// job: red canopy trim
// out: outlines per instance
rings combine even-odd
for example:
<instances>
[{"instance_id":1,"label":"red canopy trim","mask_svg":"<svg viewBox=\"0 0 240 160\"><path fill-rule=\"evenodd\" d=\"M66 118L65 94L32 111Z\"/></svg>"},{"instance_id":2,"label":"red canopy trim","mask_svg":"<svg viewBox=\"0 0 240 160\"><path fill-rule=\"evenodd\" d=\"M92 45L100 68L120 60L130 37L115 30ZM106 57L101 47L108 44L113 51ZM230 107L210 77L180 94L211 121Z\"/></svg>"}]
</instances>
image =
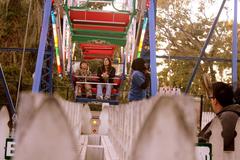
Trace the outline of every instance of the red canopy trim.
<instances>
[{"instance_id":1,"label":"red canopy trim","mask_svg":"<svg viewBox=\"0 0 240 160\"><path fill-rule=\"evenodd\" d=\"M130 20L130 15L126 13L120 13L108 12L90 11L76 10L72 9L71 11L70 9L70 17L71 21L82 23L93 24L99 24L114 25L125 26L125 27L129 24Z\"/></svg>"},{"instance_id":2,"label":"red canopy trim","mask_svg":"<svg viewBox=\"0 0 240 160\"><path fill-rule=\"evenodd\" d=\"M114 45L98 44L83 43L81 44L80 45L81 50L82 48L83 59L102 59L106 57L113 58L116 46Z\"/></svg>"}]
</instances>

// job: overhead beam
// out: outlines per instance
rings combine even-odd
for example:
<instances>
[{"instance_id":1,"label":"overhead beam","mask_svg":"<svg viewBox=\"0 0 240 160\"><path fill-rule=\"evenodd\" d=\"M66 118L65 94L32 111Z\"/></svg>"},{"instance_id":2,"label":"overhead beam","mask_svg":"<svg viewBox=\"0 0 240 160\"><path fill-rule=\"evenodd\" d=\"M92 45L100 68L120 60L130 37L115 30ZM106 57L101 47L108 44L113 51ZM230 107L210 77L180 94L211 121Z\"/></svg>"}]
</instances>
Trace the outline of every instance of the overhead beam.
<instances>
[{"instance_id":1,"label":"overhead beam","mask_svg":"<svg viewBox=\"0 0 240 160\"><path fill-rule=\"evenodd\" d=\"M192 83L194 79L198 69L200 65L200 63L202 59L205 54L205 51L207 47L214 32L214 30L216 26L221 13L224 7L226 0L223 0L220 8L215 19L207 36L207 38L202 49L201 49L199 57L196 64L195 65L194 69L193 69L191 77L185 91L185 93L186 95L189 91Z\"/></svg>"},{"instance_id":2,"label":"overhead beam","mask_svg":"<svg viewBox=\"0 0 240 160\"><path fill-rule=\"evenodd\" d=\"M3 52L23 52L23 48L0 48L0 53ZM36 48L27 48L26 47L25 52L32 52L37 53L38 49Z\"/></svg>"},{"instance_id":3,"label":"overhead beam","mask_svg":"<svg viewBox=\"0 0 240 160\"><path fill-rule=\"evenodd\" d=\"M168 56L164 55L162 56L157 56L157 58L171 59L182 60L198 60L199 57L195 56ZM211 62L209 61L213 62L211 61L224 62L232 62L232 60L230 59L225 58L211 57L204 57L200 60ZM240 62L240 60L237 60L237 62Z\"/></svg>"},{"instance_id":4,"label":"overhead beam","mask_svg":"<svg viewBox=\"0 0 240 160\"><path fill-rule=\"evenodd\" d=\"M11 119L15 117L13 117L16 113L15 106L14 106L9 90L7 84L2 68L1 63L0 65L0 79L6 95L8 102L7 108L8 110L10 119L13 120Z\"/></svg>"}]
</instances>

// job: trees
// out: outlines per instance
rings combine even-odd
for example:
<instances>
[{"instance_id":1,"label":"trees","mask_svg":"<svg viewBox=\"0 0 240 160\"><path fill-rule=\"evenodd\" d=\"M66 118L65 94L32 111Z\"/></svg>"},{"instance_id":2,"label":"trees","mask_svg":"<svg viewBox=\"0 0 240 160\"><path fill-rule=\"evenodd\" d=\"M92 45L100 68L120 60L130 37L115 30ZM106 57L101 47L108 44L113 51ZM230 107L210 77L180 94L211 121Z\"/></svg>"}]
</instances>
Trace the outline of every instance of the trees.
<instances>
[{"instance_id":1,"label":"trees","mask_svg":"<svg viewBox=\"0 0 240 160\"><path fill-rule=\"evenodd\" d=\"M22 48L23 46L23 41L25 32L27 16L27 8L29 8L25 5L25 1L15 0L9 0L7 1L1 1L0 4L0 47L18 48ZM0 63L2 64L6 79L8 83L9 89L14 101L15 101L16 97L20 68L20 66L21 58L22 54L18 54L15 52L10 52L12 53L6 52L1 52L0 55ZM24 70L24 75L21 88L23 89L23 90L27 88L29 89L29 83L31 83L31 73L29 74L31 68L33 64L32 55L27 55L25 60L29 62L25 67ZM34 41L30 41L28 42L32 42ZM29 46L28 44L27 47Z\"/></svg>"},{"instance_id":2,"label":"trees","mask_svg":"<svg viewBox=\"0 0 240 160\"><path fill-rule=\"evenodd\" d=\"M171 0L162 4L158 2L157 30L158 34L157 35L158 43L168 56L199 56L200 51L205 41L217 11L213 15L209 17L207 8L209 4L204 1L199 1L198 11L192 10L191 6L195 6L198 4L189 0L183 1L177 1ZM167 85L181 88L184 91L190 79L191 74L196 62L196 61L169 60L163 60L168 66L159 73L160 81L160 86ZM231 59L231 34L232 22L219 21L205 54L206 57L218 57ZM214 62L202 62L191 88L190 94L199 95L204 93L201 81L201 77L202 73L209 73L214 82L218 77L224 76L224 69L231 68L231 63ZM210 3L215 3L211 1Z\"/></svg>"},{"instance_id":3,"label":"trees","mask_svg":"<svg viewBox=\"0 0 240 160\"><path fill-rule=\"evenodd\" d=\"M4 1L0 1L0 48L24 48L24 38L26 33L26 29L28 13L30 5L30 0L8 0ZM17 94L17 90L19 78L20 69L22 64L21 61L23 54L15 52L0 52L0 63L2 64L3 68L10 91L13 98L15 101ZM30 9L30 19L28 23L29 26L27 34L27 39L26 48L38 48L40 34L43 9L43 2L45 1L39 0L32 0L32 5ZM35 53L25 53L23 72L22 76L21 91L26 90L31 90L32 79L32 75L34 71L37 54Z\"/></svg>"}]
</instances>

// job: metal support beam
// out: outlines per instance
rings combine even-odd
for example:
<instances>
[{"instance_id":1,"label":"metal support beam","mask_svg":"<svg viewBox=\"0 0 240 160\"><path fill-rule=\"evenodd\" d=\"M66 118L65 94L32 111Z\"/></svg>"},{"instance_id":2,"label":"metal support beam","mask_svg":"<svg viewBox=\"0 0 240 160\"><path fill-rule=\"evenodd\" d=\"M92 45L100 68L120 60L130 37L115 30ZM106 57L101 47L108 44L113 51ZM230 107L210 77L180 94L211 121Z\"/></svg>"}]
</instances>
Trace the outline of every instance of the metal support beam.
<instances>
[{"instance_id":1,"label":"metal support beam","mask_svg":"<svg viewBox=\"0 0 240 160\"><path fill-rule=\"evenodd\" d=\"M151 96L155 96L157 93L158 80L157 79L157 73L156 56L156 37L155 32L156 34L156 29L155 12L156 4L155 0L150 0L150 7L148 12L149 16L149 32L150 50L150 59L151 77Z\"/></svg>"},{"instance_id":2,"label":"metal support beam","mask_svg":"<svg viewBox=\"0 0 240 160\"><path fill-rule=\"evenodd\" d=\"M209 32L206 40L202 49L201 50L199 57L195 66L193 70L192 75L189 82L187 87L186 88L185 93L186 95L189 91L192 83L194 79L197 72L197 70L199 66L203 56L204 56L205 52L206 49L208 45L213 33L217 23L220 15L222 11L225 4L226 0L223 0L223 1L216 17Z\"/></svg>"},{"instance_id":3,"label":"metal support beam","mask_svg":"<svg viewBox=\"0 0 240 160\"><path fill-rule=\"evenodd\" d=\"M164 56L157 56L157 58L171 59L182 60L191 60L193 61L198 60L199 57L193 56L168 56L162 55ZM212 61L221 62L232 62L232 59L223 58L213 57L203 57L202 59L203 61L214 62ZM237 60L237 62L240 62L240 60Z\"/></svg>"},{"instance_id":4,"label":"metal support beam","mask_svg":"<svg viewBox=\"0 0 240 160\"><path fill-rule=\"evenodd\" d=\"M233 91L236 91L238 86L238 69L237 64L238 58L237 53L238 55L238 23L237 19L238 5L238 0L234 0L234 14L233 29L233 33L232 38L233 36L232 51L232 81Z\"/></svg>"},{"instance_id":5,"label":"metal support beam","mask_svg":"<svg viewBox=\"0 0 240 160\"><path fill-rule=\"evenodd\" d=\"M44 57L44 62L42 72L41 80L41 84L40 91L43 92L47 93L51 95L52 95L52 90L53 86L52 79L52 74L53 58L53 47L51 51L46 51Z\"/></svg>"},{"instance_id":6,"label":"metal support beam","mask_svg":"<svg viewBox=\"0 0 240 160\"><path fill-rule=\"evenodd\" d=\"M0 66L0 78L2 82L4 88L4 92L5 91L8 102L7 108L8 110L10 119L14 118L13 117L16 113L16 112L11 96L6 82L4 74L2 68L1 63Z\"/></svg>"},{"instance_id":7,"label":"metal support beam","mask_svg":"<svg viewBox=\"0 0 240 160\"><path fill-rule=\"evenodd\" d=\"M33 84L32 88L32 92L37 93L40 91L41 78L42 72L43 63L45 50L47 39L48 30L50 17L51 9L52 5L52 1L48 0L45 0L44 9L44 13L43 17L41 33L40 38L40 42L38 51L37 62L35 68L35 72Z\"/></svg>"},{"instance_id":8,"label":"metal support beam","mask_svg":"<svg viewBox=\"0 0 240 160\"><path fill-rule=\"evenodd\" d=\"M0 52L23 52L23 48L0 48ZM38 49L34 48L27 48L26 47L25 52L37 53Z\"/></svg>"}]
</instances>

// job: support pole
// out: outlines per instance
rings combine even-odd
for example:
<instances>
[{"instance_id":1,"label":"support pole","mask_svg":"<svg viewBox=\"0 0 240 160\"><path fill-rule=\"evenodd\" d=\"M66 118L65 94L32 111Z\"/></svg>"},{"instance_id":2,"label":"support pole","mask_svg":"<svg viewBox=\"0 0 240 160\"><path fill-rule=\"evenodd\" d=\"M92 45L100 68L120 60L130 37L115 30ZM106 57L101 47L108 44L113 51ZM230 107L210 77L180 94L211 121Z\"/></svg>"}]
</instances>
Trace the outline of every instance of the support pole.
<instances>
[{"instance_id":1,"label":"support pole","mask_svg":"<svg viewBox=\"0 0 240 160\"><path fill-rule=\"evenodd\" d=\"M55 48L51 47L50 54L51 54L49 58L50 58L49 65L49 76L48 74L49 78L48 83L49 83L48 92L50 95L53 95L53 73L52 75L53 71L53 67L54 55L54 49ZM51 39L50 42L52 46L54 45L54 41L55 40Z\"/></svg>"},{"instance_id":2,"label":"support pole","mask_svg":"<svg viewBox=\"0 0 240 160\"><path fill-rule=\"evenodd\" d=\"M157 73L156 56L156 34L155 36L156 30L155 11L156 3L155 5L155 0L150 0L150 6L148 14L149 14L149 32L150 50L150 59L151 77L151 96L155 96L157 93L157 88L158 84L157 83Z\"/></svg>"},{"instance_id":3,"label":"support pole","mask_svg":"<svg viewBox=\"0 0 240 160\"><path fill-rule=\"evenodd\" d=\"M1 63L0 65L0 80L2 80L2 84L4 88L5 93L8 101L7 110L8 110L10 119L11 119L14 117L12 116L16 114L16 112L11 96L6 82L4 74L2 68Z\"/></svg>"},{"instance_id":4,"label":"support pole","mask_svg":"<svg viewBox=\"0 0 240 160\"><path fill-rule=\"evenodd\" d=\"M225 4L226 0L223 0L223 1L216 17L213 23L209 33L202 49L201 50L200 55L194 68L189 82L187 87L185 91L185 93L186 95L189 91L192 83L197 72L197 70L199 66L203 56L204 56L205 52L206 49L208 45L213 33L217 23L220 15Z\"/></svg>"},{"instance_id":5,"label":"support pole","mask_svg":"<svg viewBox=\"0 0 240 160\"><path fill-rule=\"evenodd\" d=\"M123 58L123 73L122 77L125 77L127 69L127 55L125 53L127 52L125 52L123 47L121 47L121 54Z\"/></svg>"},{"instance_id":6,"label":"support pole","mask_svg":"<svg viewBox=\"0 0 240 160\"><path fill-rule=\"evenodd\" d=\"M38 93L40 91L40 87L42 71L44 57L46 44L47 40L48 29L49 25L50 13L51 13L52 1L46 0L45 0L44 9L44 13L43 17L41 33L40 37L40 41L39 46L37 60L35 68L35 72L33 84L32 88L32 92L34 93Z\"/></svg>"},{"instance_id":7,"label":"support pole","mask_svg":"<svg viewBox=\"0 0 240 160\"><path fill-rule=\"evenodd\" d=\"M147 30L148 17L145 17L144 20L143 24L142 29L141 35L139 43L138 50L137 58L141 58L141 54L144 40L145 36L146 28Z\"/></svg>"},{"instance_id":8,"label":"support pole","mask_svg":"<svg viewBox=\"0 0 240 160\"><path fill-rule=\"evenodd\" d=\"M61 63L59 50L58 41L57 27L56 24L56 19L53 9L51 12L52 27L53 31L54 43L55 50L55 54L57 65L57 69L59 77L62 77L62 72Z\"/></svg>"},{"instance_id":9,"label":"support pole","mask_svg":"<svg viewBox=\"0 0 240 160\"><path fill-rule=\"evenodd\" d=\"M237 53L238 55L238 23L237 19L238 5L238 0L234 0L234 13L233 30L233 35L232 52L232 81L233 91L236 91L238 86L238 68L237 64L238 58Z\"/></svg>"}]
</instances>

